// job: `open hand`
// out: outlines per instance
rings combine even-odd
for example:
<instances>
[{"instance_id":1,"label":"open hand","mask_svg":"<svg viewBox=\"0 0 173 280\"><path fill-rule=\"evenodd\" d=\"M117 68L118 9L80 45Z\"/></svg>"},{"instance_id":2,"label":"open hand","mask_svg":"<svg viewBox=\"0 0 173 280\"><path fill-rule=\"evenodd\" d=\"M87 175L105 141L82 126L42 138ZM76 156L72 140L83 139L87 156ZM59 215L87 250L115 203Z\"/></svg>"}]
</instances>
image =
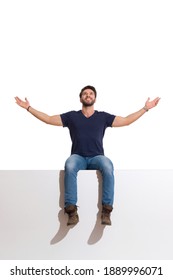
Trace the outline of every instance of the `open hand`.
<instances>
[{"instance_id":1,"label":"open hand","mask_svg":"<svg viewBox=\"0 0 173 280\"><path fill-rule=\"evenodd\" d=\"M156 106L158 103L160 99L159 97L158 97L153 100L151 102L149 97L145 103L145 106L148 110Z\"/></svg>"},{"instance_id":2,"label":"open hand","mask_svg":"<svg viewBox=\"0 0 173 280\"><path fill-rule=\"evenodd\" d=\"M28 101L26 97L25 100L26 101L22 101L19 97L15 97L16 103L21 107L27 109L30 105L29 101Z\"/></svg>"}]
</instances>

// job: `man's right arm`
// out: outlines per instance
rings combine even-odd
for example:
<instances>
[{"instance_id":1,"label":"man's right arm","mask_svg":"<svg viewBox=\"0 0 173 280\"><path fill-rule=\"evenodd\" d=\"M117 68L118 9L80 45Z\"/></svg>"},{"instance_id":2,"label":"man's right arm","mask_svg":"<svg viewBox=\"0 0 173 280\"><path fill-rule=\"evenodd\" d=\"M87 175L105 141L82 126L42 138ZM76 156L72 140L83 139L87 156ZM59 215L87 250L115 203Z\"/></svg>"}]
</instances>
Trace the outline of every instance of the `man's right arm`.
<instances>
[{"instance_id":1,"label":"man's right arm","mask_svg":"<svg viewBox=\"0 0 173 280\"><path fill-rule=\"evenodd\" d=\"M60 115L56 115L50 116L33 108L30 106L28 110L28 112L29 112L38 119L46 123L47 124L58 126L63 126L62 121Z\"/></svg>"},{"instance_id":2,"label":"man's right arm","mask_svg":"<svg viewBox=\"0 0 173 280\"><path fill-rule=\"evenodd\" d=\"M16 103L21 107L25 109L29 112L35 117L41 121L45 122L47 124L58 126L63 126L62 120L60 115L56 115L50 116L31 107L29 102L26 97L24 102L20 98L16 97L15 96Z\"/></svg>"}]
</instances>

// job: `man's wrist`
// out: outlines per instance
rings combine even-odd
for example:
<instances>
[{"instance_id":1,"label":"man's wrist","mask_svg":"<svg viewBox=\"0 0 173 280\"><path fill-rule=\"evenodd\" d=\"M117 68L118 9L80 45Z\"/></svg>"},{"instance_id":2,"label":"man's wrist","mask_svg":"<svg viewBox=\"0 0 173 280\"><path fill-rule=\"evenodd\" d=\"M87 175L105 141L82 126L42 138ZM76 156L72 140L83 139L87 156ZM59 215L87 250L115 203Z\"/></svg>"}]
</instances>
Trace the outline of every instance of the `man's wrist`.
<instances>
[{"instance_id":1,"label":"man's wrist","mask_svg":"<svg viewBox=\"0 0 173 280\"><path fill-rule=\"evenodd\" d=\"M31 106L29 105L27 108L28 113Z\"/></svg>"},{"instance_id":2,"label":"man's wrist","mask_svg":"<svg viewBox=\"0 0 173 280\"><path fill-rule=\"evenodd\" d=\"M149 110L145 105L143 108L147 113Z\"/></svg>"}]
</instances>

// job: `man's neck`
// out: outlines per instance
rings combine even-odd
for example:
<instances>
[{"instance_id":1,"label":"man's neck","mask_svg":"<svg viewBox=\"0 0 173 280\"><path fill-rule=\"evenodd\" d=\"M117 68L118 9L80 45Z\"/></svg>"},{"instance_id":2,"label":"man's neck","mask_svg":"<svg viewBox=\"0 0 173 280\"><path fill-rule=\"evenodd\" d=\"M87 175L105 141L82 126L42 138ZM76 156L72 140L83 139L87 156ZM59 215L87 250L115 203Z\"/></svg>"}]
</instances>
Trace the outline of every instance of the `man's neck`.
<instances>
[{"instance_id":1,"label":"man's neck","mask_svg":"<svg viewBox=\"0 0 173 280\"><path fill-rule=\"evenodd\" d=\"M94 114L95 110L94 111L94 106L83 106L82 109L82 113L87 117L89 117Z\"/></svg>"}]
</instances>

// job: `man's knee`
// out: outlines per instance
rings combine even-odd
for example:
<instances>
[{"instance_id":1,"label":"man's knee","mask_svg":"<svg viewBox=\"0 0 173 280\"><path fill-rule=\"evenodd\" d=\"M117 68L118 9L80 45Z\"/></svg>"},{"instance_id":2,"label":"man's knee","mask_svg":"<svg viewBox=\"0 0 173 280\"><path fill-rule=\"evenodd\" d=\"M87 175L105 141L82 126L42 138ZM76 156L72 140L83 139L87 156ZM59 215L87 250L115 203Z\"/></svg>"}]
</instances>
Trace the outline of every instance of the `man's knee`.
<instances>
[{"instance_id":1,"label":"man's knee","mask_svg":"<svg viewBox=\"0 0 173 280\"><path fill-rule=\"evenodd\" d=\"M65 171L77 171L81 169L85 169L86 168L85 164L86 165L84 160L83 157L82 157L78 155L74 154L75 155L72 155L66 160L65 165Z\"/></svg>"},{"instance_id":2,"label":"man's knee","mask_svg":"<svg viewBox=\"0 0 173 280\"><path fill-rule=\"evenodd\" d=\"M71 169L71 171L74 170L76 163L75 165L75 161L71 155L65 162L65 170L66 170L70 171Z\"/></svg>"},{"instance_id":3,"label":"man's knee","mask_svg":"<svg viewBox=\"0 0 173 280\"><path fill-rule=\"evenodd\" d=\"M100 162L103 169L104 170L111 172L115 171L114 170L114 167L112 161L108 158L106 156L102 156L101 158L101 162Z\"/></svg>"}]
</instances>

